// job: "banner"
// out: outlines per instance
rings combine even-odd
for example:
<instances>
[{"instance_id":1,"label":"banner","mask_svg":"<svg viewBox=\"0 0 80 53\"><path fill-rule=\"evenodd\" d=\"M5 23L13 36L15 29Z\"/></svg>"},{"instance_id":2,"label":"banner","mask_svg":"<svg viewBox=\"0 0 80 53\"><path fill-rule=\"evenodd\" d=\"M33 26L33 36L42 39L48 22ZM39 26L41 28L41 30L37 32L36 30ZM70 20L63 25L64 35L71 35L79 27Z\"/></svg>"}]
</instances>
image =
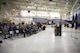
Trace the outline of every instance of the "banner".
<instances>
[{"instance_id":1,"label":"banner","mask_svg":"<svg viewBox=\"0 0 80 53\"><path fill-rule=\"evenodd\" d=\"M72 29L74 26L74 15L73 13L72 22Z\"/></svg>"},{"instance_id":2,"label":"banner","mask_svg":"<svg viewBox=\"0 0 80 53\"><path fill-rule=\"evenodd\" d=\"M77 17L77 13L76 12L75 18L74 22L75 20L75 29L79 28L78 27Z\"/></svg>"}]
</instances>

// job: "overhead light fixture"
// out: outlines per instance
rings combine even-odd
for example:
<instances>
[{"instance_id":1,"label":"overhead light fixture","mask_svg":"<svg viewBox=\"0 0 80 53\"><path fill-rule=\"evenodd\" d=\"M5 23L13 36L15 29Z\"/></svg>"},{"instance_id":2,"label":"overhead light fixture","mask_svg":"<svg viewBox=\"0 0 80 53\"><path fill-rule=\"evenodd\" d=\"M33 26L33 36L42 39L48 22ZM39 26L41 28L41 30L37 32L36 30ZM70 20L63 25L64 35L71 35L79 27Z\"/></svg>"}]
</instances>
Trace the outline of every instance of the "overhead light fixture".
<instances>
[{"instance_id":1,"label":"overhead light fixture","mask_svg":"<svg viewBox=\"0 0 80 53\"><path fill-rule=\"evenodd\" d=\"M12 10L15 11L15 9Z\"/></svg>"}]
</instances>

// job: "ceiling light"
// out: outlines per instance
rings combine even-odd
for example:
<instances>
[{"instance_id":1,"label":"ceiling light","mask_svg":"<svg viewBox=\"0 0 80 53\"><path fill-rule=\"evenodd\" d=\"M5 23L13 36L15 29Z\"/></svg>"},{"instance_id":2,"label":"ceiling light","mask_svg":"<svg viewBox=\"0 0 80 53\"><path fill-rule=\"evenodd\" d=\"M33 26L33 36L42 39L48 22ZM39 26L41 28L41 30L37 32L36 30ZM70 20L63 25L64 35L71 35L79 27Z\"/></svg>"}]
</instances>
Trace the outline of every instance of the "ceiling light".
<instances>
[{"instance_id":1,"label":"ceiling light","mask_svg":"<svg viewBox=\"0 0 80 53\"><path fill-rule=\"evenodd\" d=\"M52 4L55 5L57 3L53 2L49 2L48 4Z\"/></svg>"},{"instance_id":2,"label":"ceiling light","mask_svg":"<svg viewBox=\"0 0 80 53\"><path fill-rule=\"evenodd\" d=\"M15 11L15 9L12 10Z\"/></svg>"}]
</instances>

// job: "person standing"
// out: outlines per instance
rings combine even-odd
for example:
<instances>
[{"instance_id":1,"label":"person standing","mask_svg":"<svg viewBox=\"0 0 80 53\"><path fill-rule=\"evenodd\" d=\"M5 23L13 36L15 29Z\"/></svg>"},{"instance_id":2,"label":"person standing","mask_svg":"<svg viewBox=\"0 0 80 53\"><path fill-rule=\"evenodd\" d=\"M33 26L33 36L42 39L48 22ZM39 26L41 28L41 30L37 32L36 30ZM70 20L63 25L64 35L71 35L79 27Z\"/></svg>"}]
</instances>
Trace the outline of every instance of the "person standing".
<instances>
[{"instance_id":1,"label":"person standing","mask_svg":"<svg viewBox=\"0 0 80 53\"><path fill-rule=\"evenodd\" d=\"M12 38L14 33L13 31L13 27L14 26L10 25L9 30L9 38Z\"/></svg>"},{"instance_id":2,"label":"person standing","mask_svg":"<svg viewBox=\"0 0 80 53\"><path fill-rule=\"evenodd\" d=\"M55 35L58 36L58 35L61 36L62 32L62 24L60 19L59 24L58 22L55 26Z\"/></svg>"},{"instance_id":3,"label":"person standing","mask_svg":"<svg viewBox=\"0 0 80 53\"><path fill-rule=\"evenodd\" d=\"M2 28L2 34L4 35L4 39L7 39L7 35L8 31L6 27L6 26L5 24Z\"/></svg>"},{"instance_id":4,"label":"person standing","mask_svg":"<svg viewBox=\"0 0 80 53\"><path fill-rule=\"evenodd\" d=\"M59 26L59 34L61 37L62 33L62 23L60 19Z\"/></svg>"}]
</instances>

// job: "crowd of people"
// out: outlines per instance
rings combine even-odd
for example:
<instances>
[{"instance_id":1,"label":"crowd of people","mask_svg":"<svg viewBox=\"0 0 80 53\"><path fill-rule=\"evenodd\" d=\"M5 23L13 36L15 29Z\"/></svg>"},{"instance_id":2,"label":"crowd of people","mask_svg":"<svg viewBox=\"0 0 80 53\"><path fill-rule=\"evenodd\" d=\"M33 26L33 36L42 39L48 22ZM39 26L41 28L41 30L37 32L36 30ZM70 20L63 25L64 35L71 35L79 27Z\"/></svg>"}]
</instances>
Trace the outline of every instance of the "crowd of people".
<instances>
[{"instance_id":1,"label":"crowd of people","mask_svg":"<svg viewBox=\"0 0 80 53\"><path fill-rule=\"evenodd\" d=\"M19 36L21 33L25 39L26 36L29 36L33 34L35 34L42 30L45 30L45 26L43 24L39 23L32 24L34 23L29 24L19 23L20 24L10 23L6 24L4 23L0 23L0 31L1 37L2 35L4 39L12 38L16 36Z\"/></svg>"},{"instance_id":2,"label":"crowd of people","mask_svg":"<svg viewBox=\"0 0 80 53\"><path fill-rule=\"evenodd\" d=\"M13 37L16 37L22 35L25 39L26 35L27 37L33 35L31 34L35 34L41 31L41 30L45 30L46 26L44 24L40 23L37 23L33 24L35 23L28 24L24 24L24 22L18 24L12 23L6 23L8 24L4 23L0 23L0 35L1 33L0 37L2 37L4 39L9 39L7 38L13 39ZM62 32L61 31L62 25L60 21L59 23L55 25L55 36L61 36ZM0 42L2 43L1 39Z\"/></svg>"}]
</instances>

